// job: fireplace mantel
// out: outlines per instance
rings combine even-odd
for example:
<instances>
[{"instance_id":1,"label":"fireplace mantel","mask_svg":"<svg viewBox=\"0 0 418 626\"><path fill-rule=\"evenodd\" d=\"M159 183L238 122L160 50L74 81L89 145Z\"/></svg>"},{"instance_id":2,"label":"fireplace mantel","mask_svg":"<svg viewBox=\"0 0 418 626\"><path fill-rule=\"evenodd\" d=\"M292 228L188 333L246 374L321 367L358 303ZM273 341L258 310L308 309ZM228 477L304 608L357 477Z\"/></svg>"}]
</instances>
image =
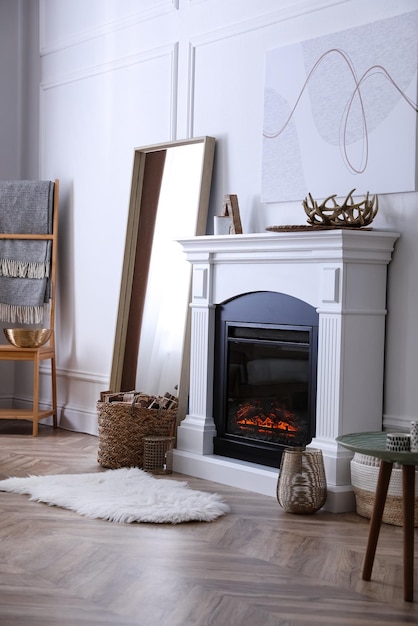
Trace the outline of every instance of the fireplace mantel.
<instances>
[{"instance_id":1,"label":"fireplace mantel","mask_svg":"<svg viewBox=\"0 0 418 626\"><path fill-rule=\"evenodd\" d=\"M318 372L316 419L316 435L311 445L323 450L329 494L326 509L337 512L353 510L354 502L350 480L349 462L352 455L336 443L335 438L340 435L360 431L382 430L383 365L384 360L387 268L399 233L377 230L335 229L331 230L272 232L245 235L203 236L180 240L188 260L192 265L191 337L190 364L189 413L178 428L174 465L175 471L260 493L275 496L278 470L213 455L213 438L216 432L212 411L213 379L214 315L216 305L242 294L259 291L272 291L296 297L315 307L319 315Z\"/></svg>"}]
</instances>

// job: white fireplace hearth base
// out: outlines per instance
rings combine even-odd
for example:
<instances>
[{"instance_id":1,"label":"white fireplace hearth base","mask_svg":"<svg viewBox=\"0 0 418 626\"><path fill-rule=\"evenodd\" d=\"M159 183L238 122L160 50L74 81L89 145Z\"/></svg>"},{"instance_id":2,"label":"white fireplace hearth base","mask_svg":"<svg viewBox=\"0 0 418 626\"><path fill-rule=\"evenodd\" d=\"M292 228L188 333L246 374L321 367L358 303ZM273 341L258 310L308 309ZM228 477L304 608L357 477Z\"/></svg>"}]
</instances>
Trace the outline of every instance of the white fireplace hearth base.
<instances>
[{"instance_id":1,"label":"white fireplace hearth base","mask_svg":"<svg viewBox=\"0 0 418 626\"><path fill-rule=\"evenodd\" d=\"M310 445L323 451L328 490L326 509L333 512L354 510L349 463L352 455L335 441L337 436L353 432L382 430L383 367L384 359L387 269L398 234L389 231L341 229L337 230L297 231L243 235L194 237L180 242L193 268L191 322L189 412L178 428L173 460L173 471L275 497L278 474L277 469L213 455L213 441L216 431L212 410L213 380L214 316L216 305L243 294L252 292L271 291L290 295L315 307L319 315L316 423L316 435Z\"/></svg>"},{"instance_id":2,"label":"white fireplace hearth base","mask_svg":"<svg viewBox=\"0 0 418 626\"><path fill-rule=\"evenodd\" d=\"M214 455L204 456L177 449L174 452L174 471L187 476L193 476L225 485L276 498L276 492L279 470L274 468ZM336 513L355 510L355 500L351 484L341 486L328 484L327 502L323 508L328 511ZM351 455L347 455L347 464L351 459Z\"/></svg>"}]
</instances>

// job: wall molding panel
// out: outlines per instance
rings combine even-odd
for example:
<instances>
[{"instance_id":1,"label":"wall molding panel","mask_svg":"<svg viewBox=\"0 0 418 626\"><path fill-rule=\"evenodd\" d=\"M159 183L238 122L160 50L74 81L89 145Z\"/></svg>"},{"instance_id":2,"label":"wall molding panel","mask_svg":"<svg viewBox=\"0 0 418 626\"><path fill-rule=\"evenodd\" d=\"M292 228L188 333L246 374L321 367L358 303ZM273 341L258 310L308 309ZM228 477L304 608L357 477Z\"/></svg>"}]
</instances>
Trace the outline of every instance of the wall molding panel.
<instances>
[{"instance_id":1,"label":"wall molding panel","mask_svg":"<svg viewBox=\"0 0 418 626\"><path fill-rule=\"evenodd\" d=\"M109 73L158 59L166 57L169 61L171 68L172 83L174 83L177 75L178 57L178 42L167 46L163 46L143 52L119 58L109 62L92 66L76 71L72 73L64 74L59 78L41 83L41 89L45 91L75 82L85 80L97 76Z\"/></svg>"},{"instance_id":2,"label":"wall molding panel","mask_svg":"<svg viewBox=\"0 0 418 626\"><path fill-rule=\"evenodd\" d=\"M212 46L230 39L237 39L246 35L254 35L259 31L266 29L273 31L278 25L321 10L335 7L349 3L350 0L305 0L296 5L292 3L281 8L261 15L255 15L254 17L234 22L229 25L207 31L191 37L188 43L189 49L188 58L189 62L188 77L187 120L187 131L190 136L194 136L195 132L194 122L195 116L194 112L196 103L195 90L197 82L196 77L200 70L197 60L199 51L208 46ZM201 134L199 129L196 134Z\"/></svg>"},{"instance_id":3,"label":"wall molding panel","mask_svg":"<svg viewBox=\"0 0 418 626\"><path fill-rule=\"evenodd\" d=\"M304 15L350 2L350 0L334 0L330 2L329 0L306 0L297 4L291 4L281 9L242 21L238 21L226 27L223 27L192 37L191 42L193 46L197 47L209 44L225 39L238 36L261 29L273 27L279 23L294 19Z\"/></svg>"},{"instance_id":4,"label":"wall molding panel","mask_svg":"<svg viewBox=\"0 0 418 626\"><path fill-rule=\"evenodd\" d=\"M154 20L178 10L179 6L179 0L152 0L146 8L141 10L113 20L104 21L99 25L59 39L48 39L45 13L47 9L48 0L40 0L40 53L42 57L48 56L72 47L76 47L83 43L111 35L119 31L126 30L148 21Z\"/></svg>"}]
</instances>

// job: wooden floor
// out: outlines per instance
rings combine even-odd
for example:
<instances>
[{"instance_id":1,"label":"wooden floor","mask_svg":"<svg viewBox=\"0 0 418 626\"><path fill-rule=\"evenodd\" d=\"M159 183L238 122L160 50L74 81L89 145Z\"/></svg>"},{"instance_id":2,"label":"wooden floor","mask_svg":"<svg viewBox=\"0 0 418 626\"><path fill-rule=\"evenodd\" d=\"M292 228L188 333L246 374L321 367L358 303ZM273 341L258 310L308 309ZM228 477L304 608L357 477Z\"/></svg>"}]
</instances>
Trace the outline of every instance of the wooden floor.
<instances>
[{"instance_id":1,"label":"wooden floor","mask_svg":"<svg viewBox=\"0 0 418 626\"><path fill-rule=\"evenodd\" d=\"M88 519L66 510L32 502L24 495L0 493L0 626L71 626L75 625L156 626L325 626L418 624L418 573L415 559L415 604L402 601L402 528L382 526L371 583L362 581L361 570L369 522L355 514L334 514L320 512L312 516L298 516L284 513L275 499L188 477L189 486L221 494L231 507L231 513L211 523L190 523L177 525L119 524ZM0 425L0 478L38 474L96 472L104 470L96 462L98 440L93 436L41 427L39 437L32 438L30 423L2 421Z\"/></svg>"}]
</instances>

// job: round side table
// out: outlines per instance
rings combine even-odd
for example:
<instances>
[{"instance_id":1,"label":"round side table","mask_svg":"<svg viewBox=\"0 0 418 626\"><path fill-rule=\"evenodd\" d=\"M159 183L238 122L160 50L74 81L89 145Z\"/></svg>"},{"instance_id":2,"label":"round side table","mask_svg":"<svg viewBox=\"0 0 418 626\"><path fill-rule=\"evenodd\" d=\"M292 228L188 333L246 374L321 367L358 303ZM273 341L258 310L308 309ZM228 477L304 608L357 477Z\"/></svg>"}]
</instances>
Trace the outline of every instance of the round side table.
<instances>
[{"instance_id":1,"label":"round side table","mask_svg":"<svg viewBox=\"0 0 418 626\"><path fill-rule=\"evenodd\" d=\"M418 463L418 452L394 452L386 450L386 432L367 432L343 435L336 438L337 442L351 451L380 458L380 466L376 490L374 506L370 524L368 541L362 575L363 580L370 580L371 576L387 493L394 462L402 465L403 513L403 550L404 572L404 601L413 602L414 596L414 528L415 482L415 467Z\"/></svg>"}]
</instances>

